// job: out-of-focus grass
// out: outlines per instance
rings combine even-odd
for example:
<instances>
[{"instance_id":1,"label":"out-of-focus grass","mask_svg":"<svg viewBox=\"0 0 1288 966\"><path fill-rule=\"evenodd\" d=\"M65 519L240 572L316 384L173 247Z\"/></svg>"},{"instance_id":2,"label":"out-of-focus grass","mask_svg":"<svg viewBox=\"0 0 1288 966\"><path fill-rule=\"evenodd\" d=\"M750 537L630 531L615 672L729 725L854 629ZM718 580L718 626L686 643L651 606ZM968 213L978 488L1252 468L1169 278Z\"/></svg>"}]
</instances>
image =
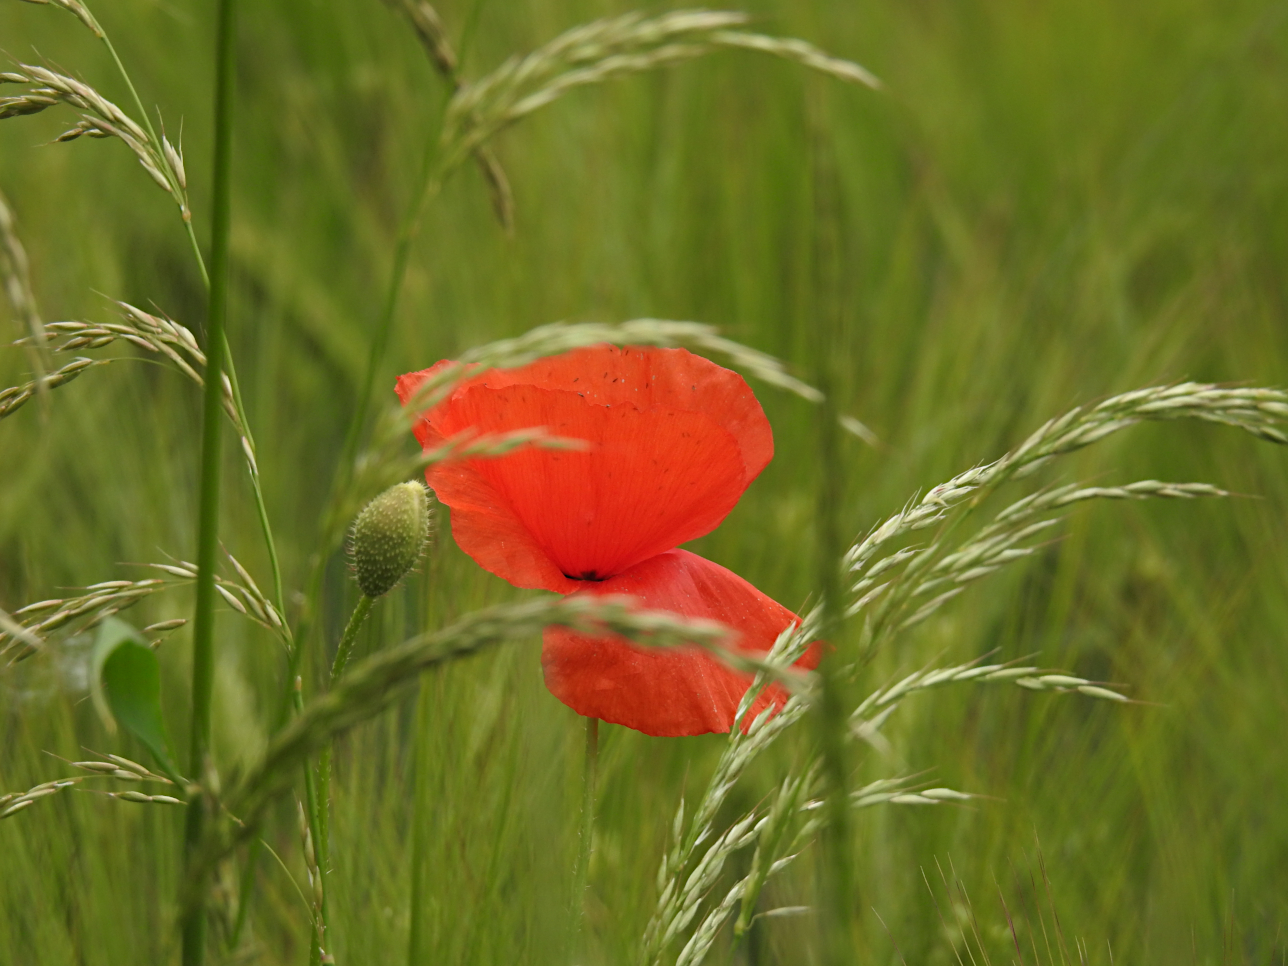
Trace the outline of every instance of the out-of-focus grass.
<instances>
[{"instance_id":1,"label":"out-of-focus grass","mask_svg":"<svg viewBox=\"0 0 1288 966\"><path fill-rule=\"evenodd\" d=\"M847 444L845 527L857 533L922 488L1000 452L1069 404L1179 376L1276 384L1288 382L1288 4L1229 0L870 2L761 0L747 6L777 32L802 36L871 66L888 84L884 94L850 90L778 63L736 53L574 95L498 140L519 203L513 240L496 228L476 172L458 173L425 221L381 384L471 345L556 319L692 318L809 368L813 317L837 303L844 319L841 404L881 435L879 449ZM925 867L953 926L934 862L956 868L996 961L1013 956L998 890L1016 910L1042 850L1065 935L1085 937L1094 961L1226 963L1279 961L1288 917L1288 755L1281 735L1288 680L1284 453L1219 428L1173 425L1136 429L1079 458L1064 472L1093 480L1204 479L1261 500L1089 507L1039 558L972 591L876 662L868 685L930 661L995 652L1126 684L1146 703L1126 708L1013 690L948 690L913 699L887 726L897 757L862 761L865 777L932 769L934 782L996 796L968 808L869 810L856 823L866 960L934 963L957 962L920 871ZM374 322L398 220L444 91L407 29L378 2L244 4L235 171L233 339L290 589L299 586ZM574 715L543 691L535 644L470 661L423 682L430 724L420 758L429 846L422 915L427 963L558 962L577 822L580 729ZM135 361L96 371L0 424L0 605L10 610L66 587L133 573L121 565L193 553L198 399L180 375ZM114 964L172 958L178 813L66 793L0 825L0 962ZM109 295L198 323L204 298L172 206L115 142L44 144L68 125L55 112L0 124L0 184L16 207L46 319L107 317ZM409 926L414 714L412 706L356 731L339 749L335 816L334 933L341 964L401 962ZM589 922L606 962L627 962L653 902L653 876L678 796L699 789L720 738L661 740L607 728ZM813 410L765 391L779 456L702 550L793 608L812 589ZM144 95L184 137L197 219L204 236L211 26L206 5L123 0L99 11ZM17 790L54 776L81 747L116 750L75 688L76 662L39 659L0 679L0 790ZM234 763L262 742L283 664L270 639L229 616L222 621L216 715L221 760ZM381 608L364 648L515 592L465 559L441 533L437 564ZM126 100L101 48L73 19L48 6L0 6L2 47L17 60L43 56ZM467 75L625 3L544 0L482 6ZM247 962L300 962L307 912L282 867L263 861ZM763 920L739 956L747 963L808 962L812 924L805 918ZM226 544L258 574L266 573L249 496L231 456ZM841 227L843 275L823 291L814 253L827 220ZM338 559L329 572L325 627L333 644L353 593ZM174 723L185 721L183 636L163 649ZM293 815L284 808L269 840L298 879L303 873ZM766 907L811 901L806 866L766 896ZM439 8L457 36L473 3L444 0ZM151 621L183 614L187 600L147 603ZM6 386L27 366L16 349L0 356ZM835 192L814 178L830 164Z\"/></svg>"}]
</instances>

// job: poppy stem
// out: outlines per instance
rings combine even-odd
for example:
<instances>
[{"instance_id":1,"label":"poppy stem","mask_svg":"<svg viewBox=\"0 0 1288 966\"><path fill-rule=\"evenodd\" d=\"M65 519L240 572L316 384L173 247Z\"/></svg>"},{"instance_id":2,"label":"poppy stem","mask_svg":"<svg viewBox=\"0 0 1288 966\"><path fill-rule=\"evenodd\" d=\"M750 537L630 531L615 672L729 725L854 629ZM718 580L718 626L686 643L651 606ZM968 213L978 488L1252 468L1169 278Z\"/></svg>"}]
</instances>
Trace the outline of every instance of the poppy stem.
<instances>
[{"instance_id":1,"label":"poppy stem","mask_svg":"<svg viewBox=\"0 0 1288 966\"><path fill-rule=\"evenodd\" d=\"M593 833L599 746L599 719L589 716L585 721L585 753L583 773L583 790L578 858L575 869L574 890L571 909L572 919L571 953L575 955L581 945L584 928L585 900L588 885Z\"/></svg>"},{"instance_id":2,"label":"poppy stem","mask_svg":"<svg viewBox=\"0 0 1288 966\"><path fill-rule=\"evenodd\" d=\"M330 682L333 687L343 674L357 637L358 632L365 622L371 611L374 599L364 594L359 599L342 636L332 668Z\"/></svg>"}]
</instances>

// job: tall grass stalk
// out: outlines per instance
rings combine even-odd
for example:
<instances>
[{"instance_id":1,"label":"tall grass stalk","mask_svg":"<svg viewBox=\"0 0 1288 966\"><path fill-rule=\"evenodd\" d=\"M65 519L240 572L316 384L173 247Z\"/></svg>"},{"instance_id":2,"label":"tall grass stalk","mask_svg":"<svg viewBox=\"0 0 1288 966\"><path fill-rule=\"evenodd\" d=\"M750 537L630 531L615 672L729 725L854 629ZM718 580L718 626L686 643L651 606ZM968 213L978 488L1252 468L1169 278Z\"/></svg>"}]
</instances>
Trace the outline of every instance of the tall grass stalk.
<instances>
[{"instance_id":1,"label":"tall grass stalk","mask_svg":"<svg viewBox=\"0 0 1288 966\"><path fill-rule=\"evenodd\" d=\"M412 752L414 766L412 780L412 841L410 861L410 881L407 893L409 927L408 931L407 966L420 966L425 960L425 909L427 862L431 825L434 815L429 793L430 746L429 735L434 707L431 695L431 681L422 678L417 697Z\"/></svg>"},{"instance_id":2,"label":"tall grass stalk","mask_svg":"<svg viewBox=\"0 0 1288 966\"><path fill-rule=\"evenodd\" d=\"M840 451L840 414L836 406L838 356L841 351L841 244L838 207L840 200L833 157L826 130L818 121L812 137L814 206L813 257L816 296L813 347L814 384L822 396L817 427L818 489L815 513L816 580L821 596L821 637L834 645L819 661L819 698L814 712L816 739L821 752L827 819L822 835L821 945L828 964L842 966L852 962L855 954L856 900L853 874L846 713L842 668L850 656L844 653L838 639L842 629L841 583L839 565L844 546L840 518L844 472Z\"/></svg>"},{"instance_id":3,"label":"tall grass stalk","mask_svg":"<svg viewBox=\"0 0 1288 966\"><path fill-rule=\"evenodd\" d=\"M313 825L316 829L314 844L322 898L321 908L322 922L324 926L329 920L329 893L326 886L326 879L330 866L330 799L334 742L325 745L319 757L317 773L317 786ZM359 599L344 630L329 677L330 686L334 687L343 675L358 634L370 614L374 600L364 593Z\"/></svg>"},{"instance_id":4,"label":"tall grass stalk","mask_svg":"<svg viewBox=\"0 0 1288 966\"><path fill-rule=\"evenodd\" d=\"M585 954L588 944L585 934L585 906L593 847L600 736L599 718L588 717L584 719L585 737L582 777L581 817L579 834L577 862L574 873L574 885L570 905L570 937L569 952L574 961Z\"/></svg>"},{"instance_id":5,"label":"tall grass stalk","mask_svg":"<svg viewBox=\"0 0 1288 966\"><path fill-rule=\"evenodd\" d=\"M219 0L217 10L215 109L211 243L212 269L208 303L199 511L196 596L193 641L192 705L190 775L207 788L205 793L194 796L189 805L185 835L189 859L203 838L214 771L209 759L211 736L211 713L214 682L214 626L215 584L218 547L223 386L222 381L228 289L231 201L232 125L235 76L236 0ZM197 884L197 900L182 923L182 949L184 966L202 966L205 958L207 925L203 881Z\"/></svg>"}]
</instances>

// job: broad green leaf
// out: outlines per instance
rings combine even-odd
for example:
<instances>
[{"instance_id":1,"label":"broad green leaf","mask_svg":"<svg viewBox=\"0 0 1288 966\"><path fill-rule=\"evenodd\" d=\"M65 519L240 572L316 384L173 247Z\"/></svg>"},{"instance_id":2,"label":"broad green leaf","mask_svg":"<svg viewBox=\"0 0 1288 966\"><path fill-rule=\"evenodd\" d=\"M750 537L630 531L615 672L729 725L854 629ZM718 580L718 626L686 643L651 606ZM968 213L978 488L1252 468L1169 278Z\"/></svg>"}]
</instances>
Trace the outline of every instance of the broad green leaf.
<instances>
[{"instance_id":1,"label":"broad green leaf","mask_svg":"<svg viewBox=\"0 0 1288 966\"><path fill-rule=\"evenodd\" d=\"M178 781L160 705L160 670L156 655L132 626L116 618L108 618L100 627L93 654L92 696L96 708L110 731L119 725L145 745L168 777Z\"/></svg>"}]
</instances>

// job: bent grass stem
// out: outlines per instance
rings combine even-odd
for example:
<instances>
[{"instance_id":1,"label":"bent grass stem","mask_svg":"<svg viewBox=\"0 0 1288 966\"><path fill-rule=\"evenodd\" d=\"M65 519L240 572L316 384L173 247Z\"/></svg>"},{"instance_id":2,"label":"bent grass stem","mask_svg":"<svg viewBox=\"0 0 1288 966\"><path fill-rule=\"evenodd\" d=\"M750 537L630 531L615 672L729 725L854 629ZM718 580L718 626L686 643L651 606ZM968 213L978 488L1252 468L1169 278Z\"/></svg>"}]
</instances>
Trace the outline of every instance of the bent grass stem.
<instances>
[{"instance_id":1,"label":"bent grass stem","mask_svg":"<svg viewBox=\"0 0 1288 966\"><path fill-rule=\"evenodd\" d=\"M281 570L262 491L258 470L250 455L246 453L249 473L258 516L273 573L276 603L280 614L285 615ZM127 89L145 129L154 144L161 144L160 138L130 76L107 33L87 9L91 22L90 26L106 47ZM233 403L244 435L253 453L255 444L246 414L230 346L225 332L223 336L224 367L233 388ZM183 218L184 226L203 285L209 293L211 287L211 276L202 253L189 212Z\"/></svg>"}]
</instances>

